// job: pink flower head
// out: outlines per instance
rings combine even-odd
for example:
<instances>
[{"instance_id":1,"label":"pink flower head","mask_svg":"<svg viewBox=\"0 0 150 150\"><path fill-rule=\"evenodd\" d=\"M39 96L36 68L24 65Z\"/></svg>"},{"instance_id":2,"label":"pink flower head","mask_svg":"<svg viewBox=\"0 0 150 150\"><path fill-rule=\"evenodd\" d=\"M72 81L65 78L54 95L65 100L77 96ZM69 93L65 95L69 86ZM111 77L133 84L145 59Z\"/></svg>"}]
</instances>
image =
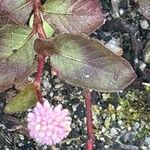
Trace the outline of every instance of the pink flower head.
<instances>
[{"instance_id":1,"label":"pink flower head","mask_svg":"<svg viewBox=\"0 0 150 150\"><path fill-rule=\"evenodd\" d=\"M51 106L50 105L48 101L44 101L43 105L38 102L32 111L28 113L27 117L29 133L32 139L33 138L37 143L51 145L58 143L62 140L67 137L71 129L70 127L71 123L71 118L69 115L69 111L66 109L62 109L62 105L60 104L55 107Z\"/></svg>"}]
</instances>

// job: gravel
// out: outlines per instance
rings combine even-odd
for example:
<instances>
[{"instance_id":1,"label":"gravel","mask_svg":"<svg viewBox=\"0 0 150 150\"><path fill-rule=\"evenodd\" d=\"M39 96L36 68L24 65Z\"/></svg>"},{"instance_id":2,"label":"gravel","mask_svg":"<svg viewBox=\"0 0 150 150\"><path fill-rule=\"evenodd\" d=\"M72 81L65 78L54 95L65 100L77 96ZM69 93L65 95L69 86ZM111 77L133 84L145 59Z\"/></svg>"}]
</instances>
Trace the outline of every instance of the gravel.
<instances>
[{"instance_id":1,"label":"gravel","mask_svg":"<svg viewBox=\"0 0 150 150\"><path fill-rule=\"evenodd\" d=\"M106 43L113 43L116 48L123 51L123 57L129 60L136 71L139 80L130 86L125 90L121 92L111 94L92 91L93 107L93 119L95 138L95 150L150 150L150 118L147 117L150 116L148 101L148 93L142 85L143 82L149 83L149 75L148 73L150 66L143 58L148 56L146 49L147 56L143 56L143 49L148 42L148 37L150 33L150 22L136 11L134 3L131 3L130 8L127 4L127 1L122 0L118 10L116 9L117 18L111 13L111 4L109 0L101 0L103 4L103 9L108 13L106 24L101 27L92 34L91 37L96 38ZM21 123L26 121L24 118L27 112L21 114L5 115L2 110L4 109L6 99L8 99L18 91L13 88L8 90L0 95L1 100L0 103L0 115L1 119L0 126L0 150L51 150L86 150L86 141L87 137L86 132L86 123L84 97L82 88L72 86L61 80L55 76L51 76L49 59L48 62L45 66L42 81L42 95L53 105L57 106L60 102L63 106L63 107L69 109L72 119L72 130L67 138L63 142L52 147L43 145L39 145L29 138L26 129ZM14 119L11 119L7 116L10 116ZM21 126L21 130L17 129Z\"/></svg>"}]
</instances>

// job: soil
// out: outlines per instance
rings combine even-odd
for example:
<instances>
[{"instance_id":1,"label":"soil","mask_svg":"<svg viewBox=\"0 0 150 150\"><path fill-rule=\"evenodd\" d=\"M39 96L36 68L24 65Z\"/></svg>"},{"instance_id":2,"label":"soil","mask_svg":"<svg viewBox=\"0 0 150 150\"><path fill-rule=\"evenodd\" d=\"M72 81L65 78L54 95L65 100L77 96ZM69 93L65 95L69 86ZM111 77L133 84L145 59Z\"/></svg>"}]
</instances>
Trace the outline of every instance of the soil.
<instances>
[{"instance_id":1,"label":"soil","mask_svg":"<svg viewBox=\"0 0 150 150\"><path fill-rule=\"evenodd\" d=\"M110 94L92 91L93 107L93 117L95 136L95 142L94 146L96 150L146 150L150 149L150 126L146 127L150 123L149 118L142 118L143 114L139 114L136 110L142 110L144 108L143 112L150 116L149 112L150 110L150 91L145 89L145 83L148 89L149 88L150 80L150 64L144 61L144 49L150 38L150 21L137 11L139 6L132 0L121 0L119 4L119 12L122 13L117 16L112 10L112 5L110 0L101 0L103 8L103 11L107 13L106 23L103 25L93 33L91 34L91 38L95 38L106 43L113 39L117 39L120 41L119 45L123 50L123 57L130 62L137 74L137 78L131 85L121 92ZM75 87L68 84L56 77L51 75L49 63L46 63L43 74L43 78L42 91L44 98L48 99L51 104L56 105L60 103L66 108L70 110L72 119L72 130L67 138L60 144L53 146L42 146L36 143L31 139L28 136L27 130L24 124L27 112L20 114L5 114L3 111L7 101L18 92L14 87L0 94L0 150L51 150L86 150L86 137L85 110L83 89L79 87ZM141 26L141 21L146 21L149 26L143 29ZM118 112L120 107L123 107L121 117L120 117ZM129 114L133 117L129 120L125 117ZM127 99L131 100L133 98L129 105L126 101ZM135 110L130 113L130 111L125 109L127 108ZM126 99L122 102L119 98ZM131 114L137 114L136 117ZM122 119L123 114L125 119ZM144 69L141 68L143 64ZM135 98L132 97L134 93ZM126 105L123 103L126 102Z\"/></svg>"}]
</instances>

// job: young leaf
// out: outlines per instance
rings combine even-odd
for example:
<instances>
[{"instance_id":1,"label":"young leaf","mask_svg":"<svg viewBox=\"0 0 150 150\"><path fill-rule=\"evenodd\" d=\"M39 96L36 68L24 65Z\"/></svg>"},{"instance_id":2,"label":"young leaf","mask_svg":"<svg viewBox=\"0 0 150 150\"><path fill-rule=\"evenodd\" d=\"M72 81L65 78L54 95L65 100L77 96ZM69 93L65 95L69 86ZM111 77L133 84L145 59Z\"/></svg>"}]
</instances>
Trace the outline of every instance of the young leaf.
<instances>
[{"instance_id":1,"label":"young leaf","mask_svg":"<svg viewBox=\"0 0 150 150\"><path fill-rule=\"evenodd\" d=\"M21 112L25 111L30 108L36 104L36 93L34 88L34 84L32 83L28 84L27 84L23 90L18 94L14 97L7 103L4 111L7 113L12 113Z\"/></svg>"},{"instance_id":2,"label":"young leaf","mask_svg":"<svg viewBox=\"0 0 150 150\"><path fill-rule=\"evenodd\" d=\"M12 24L23 25L28 21L30 14L32 10L32 5L31 0L4 0L0 0L0 26L7 24Z\"/></svg>"},{"instance_id":3,"label":"young leaf","mask_svg":"<svg viewBox=\"0 0 150 150\"><path fill-rule=\"evenodd\" d=\"M45 4L44 5L44 11L43 16L46 21L57 31L61 33L75 33L75 34L79 33L83 33L90 34L91 33L99 27L104 21L105 16L106 15L102 14L102 8L101 8L99 0L77 0L79 1L73 0L47 0Z\"/></svg>"},{"instance_id":4,"label":"young leaf","mask_svg":"<svg viewBox=\"0 0 150 150\"><path fill-rule=\"evenodd\" d=\"M103 92L113 92L117 91L122 90L134 80L136 76L131 66L126 60L121 57L116 55L109 50L96 40L92 39L89 39L85 37L74 35L64 34L64 35L57 37L53 44L58 53L57 55L52 55L51 58L51 64L59 70L60 79L61 78L72 84L76 86L81 86L85 88L88 88Z\"/></svg>"},{"instance_id":5,"label":"young leaf","mask_svg":"<svg viewBox=\"0 0 150 150\"><path fill-rule=\"evenodd\" d=\"M35 38L35 36L33 36L29 38L31 31L31 29L27 27L22 27L10 25L7 25L0 29L0 54L1 52L0 59L0 92L4 91L5 90L14 84L22 82L22 80L26 79L29 75L35 71L36 63L35 58L35 54L33 50L34 47L33 46Z\"/></svg>"},{"instance_id":6,"label":"young leaf","mask_svg":"<svg viewBox=\"0 0 150 150\"><path fill-rule=\"evenodd\" d=\"M54 34L54 29L45 20L43 20L43 18L42 18L42 21L43 21L43 27L46 34L47 38L50 38ZM29 25L31 28L33 28L33 20L34 20L34 15L33 15L30 17L30 20L29 20ZM41 16L42 17L42 16Z\"/></svg>"}]
</instances>

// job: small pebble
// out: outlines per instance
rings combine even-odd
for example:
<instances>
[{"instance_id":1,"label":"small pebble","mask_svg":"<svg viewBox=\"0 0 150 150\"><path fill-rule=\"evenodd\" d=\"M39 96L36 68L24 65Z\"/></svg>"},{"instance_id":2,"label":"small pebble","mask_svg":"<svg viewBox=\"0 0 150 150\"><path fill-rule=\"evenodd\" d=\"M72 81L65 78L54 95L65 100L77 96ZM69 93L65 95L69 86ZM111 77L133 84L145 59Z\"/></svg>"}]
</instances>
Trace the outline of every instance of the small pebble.
<instances>
[{"instance_id":1,"label":"small pebble","mask_svg":"<svg viewBox=\"0 0 150 150\"><path fill-rule=\"evenodd\" d=\"M24 140L24 136L21 134L19 134L20 139L23 140Z\"/></svg>"},{"instance_id":2,"label":"small pebble","mask_svg":"<svg viewBox=\"0 0 150 150\"><path fill-rule=\"evenodd\" d=\"M103 134L106 130L105 126L104 128L103 126L101 130L102 132Z\"/></svg>"},{"instance_id":3,"label":"small pebble","mask_svg":"<svg viewBox=\"0 0 150 150\"><path fill-rule=\"evenodd\" d=\"M150 137L146 137L145 140L145 144L147 144L150 148Z\"/></svg>"},{"instance_id":4,"label":"small pebble","mask_svg":"<svg viewBox=\"0 0 150 150\"><path fill-rule=\"evenodd\" d=\"M109 145L105 145L104 148L108 149L109 147Z\"/></svg>"},{"instance_id":5,"label":"small pebble","mask_svg":"<svg viewBox=\"0 0 150 150\"><path fill-rule=\"evenodd\" d=\"M119 146L123 149L128 150L139 150L138 146L132 145L121 144L123 145Z\"/></svg>"},{"instance_id":6,"label":"small pebble","mask_svg":"<svg viewBox=\"0 0 150 150\"><path fill-rule=\"evenodd\" d=\"M114 114L116 113L112 114L112 121L115 121L116 119L116 114Z\"/></svg>"},{"instance_id":7,"label":"small pebble","mask_svg":"<svg viewBox=\"0 0 150 150\"><path fill-rule=\"evenodd\" d=\"M19 148L20 147L24 146L24 144L22 143L18 143Z\"/></svg>"},{"instance_id":8,"label":"small pebble","mask_svg":"<svg viewBox=\"0 0 150 150\"><path fill-rule=\"evenodd\" d=\"M147 150L147 147L143 145L141 146L141 150Z\"/></svg>"},{"instance_id":9,"label":"small pebble","mask_svg":"<svg viewBox=\"0 0 150 150\"><path fill-rule=\"evenodd\" d=\"M123 107L119 106L115 109L118 111L122 109L122 108Z\"/></svg>"},{"instance_id":10,"label":"small pebble","mask_svg":"<svg viewBox=\"0 0 150 150\"><path fill-rule=\"evenodd\" d=\"M56 84L54 88L57 89L61 88L63 85L64 84Z\"/></svg>"},{"instance_id":11,"label":"small pebble","mask_svg":"<svg viewBox=\"0 0 150 150\"><path fill-rule=\"evenodd\" d=\"M134 61L135 64L138 64L139 62L138 58L135 58Z\"/></svg>"},{"instance_id":12,"label":"small pebble","mask_svg":"<svg viewBox=\"0 0 150 150\"><path fill-rule=\"evenodd\" d=\"M54 95L53 91L52 93L51 91L49 95L51 96L49 97L51 97L55 96Z\"/></svg>"},{"instance_id":13,"label":"small pebble","mask_svg":"<svg viewBox=\"0 0 150 150\"><path fill-rule=\"evenodd\" d=\"M105 142L105 138L103 137L101 137L100 140L104 142Z\"/></svg>"},{"instance_id":14,"label":"small pebble","mask_svg":"<svg viewBox=\"0 0 150 150\"><path fill-rule=\"evenodd\" d=\"M60 79L58 78L57 77L54 81L57 83L60 83Z\"/></svg>"},{"instance_id":15,"label":"small pebble","mask_svg":"<svg viewBox=\"0 0 150 150\"><path fill-rule=\"evenodd\" d=\"M146 69L146 64L144 62L140 61L139 62L139 69L140 67L141 71L144 71L145 67Z\"/></svg>"},{"instance_id":16,"label":"small pebble","mask_svg":"<svg viewBox=\"0 0 150 150\"><path fill-rule=\"evenodd\" d=\"M118 135L118 131L114 128L111 128L110 133L112 137L113 137L117 135Z\"/></svg>"},{"instance_id":17,"label":"small pebble","mask_svg":"<svg viewBox=\"0 0 150 150\"><path fill-rule=\"evenodd\" d=\"M146 20L142 20L141 22L140 20L140 25L142 29L148 29L149 25L148 21Z\"/></svg>"},{"instance_id":18,"label":"small pebble","mask_svg":"<svg viewBox=\"0 0 150 150\"><path fill-rule=\"evenodd\" d=\"M130 130L131 132L131 127L130 126L127 128L129 132Z\"/></svg>"},{"instance_id":19,"label":"small pebble","mask_svg":"<svg viewBox=\"0 0 150 150\"><path fill-rule=\"evenodd\" d=\"M121 56L123 52L122 48L120 47L119 46L119 41L118 43L117 39L114 38L108 42L105 46L110 50L117 55Z\"/></svg>"},{"instance_id":20,"label":"small pebble","mask_svg":"<svg viewBox=\"0 0 150 150\"><path fill-rule=\"evenodd\" d=\"M127 132L124 136L124 142L127 142L131 140L132 138L133 137L131 132Z\"/></svg>"},{"instance_id":21,"label":"small pebble","mask_svg":"<svg viewBox=\"0 0 150 150\"><path fill-rule=\"evenodd\" d=\"M77 104L76 106L74 105L73 104L72 108L74 112L77 110Z\"/></svg>"},{"instance_id":22,"label":"small pebble","mask_svg":"<svg viewBox=\"0 0 150 150\"><path fill-rule=\"evenodd\" d=\"M53 86L48 82L50 81L44 80L43 83L44 88L49 91L49 89Z\"/></svg>"},{"instance_id":23,"label":"small pebble","mask_svg":"<svg viewBox=\"0 0 150 150\"><path fill-rule=\"evenodd\" d=\"M47 91L43 90L42 93L43 96L46 96L47 95Z\"/></svg>"},{"instance_id":24,"label":"small pebble","mask_svg":"<svg viewBox=\"0 0 150 150\"><path fill-rule=\"evenodd\" d=\"M124 10L122 9L120 9L119 12L121 16L124 14Z\"/></svg>"},{"instance_id":25,"label":"small pebble","mask_svg":"<svg viewBox=\"0 0 150 150\"><path fill-rule=\"evenodd\" d=\"M118 125L120 125L121 126L123 122L122 120L118 120Z\"/></svg>"},{"instance_id":26,"label":"small pebble","mask_svg":"<svg viewBox=\"0 0 150 150\"><path fill-rule=\"evenodd\" d=\"M133 125L133 129L134 131L138 130L140 126L139 122L137 122Z\"/></svg>"}]
</instances>

